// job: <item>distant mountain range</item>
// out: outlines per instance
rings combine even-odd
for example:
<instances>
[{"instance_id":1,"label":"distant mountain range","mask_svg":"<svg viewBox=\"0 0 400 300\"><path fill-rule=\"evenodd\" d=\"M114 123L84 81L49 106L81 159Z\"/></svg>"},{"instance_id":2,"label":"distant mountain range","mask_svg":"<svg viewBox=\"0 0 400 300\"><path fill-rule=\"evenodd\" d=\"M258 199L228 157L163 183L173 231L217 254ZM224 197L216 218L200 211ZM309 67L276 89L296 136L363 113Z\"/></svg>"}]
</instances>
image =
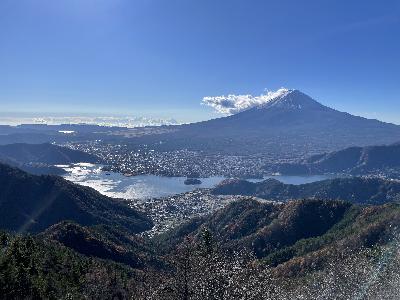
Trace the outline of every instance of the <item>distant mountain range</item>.
<instances>
[{"instance_id":1,"label":"distant mountain range","mask_svg":"<svg viewBox=\"0 0 400 300\"><path fill-rule=\"evenodd\" d=\"M353 178L339 178L298 185L286 184L274 179L268 179L264 181L255 183L244 180L236 179L229 179L222 182L211 190L212 193L218 195L241 195L252 196L269 200L280 201L286 201L296 199L309 199L307 198L330 200L344 200L352 203L376 205L394 201L399 203L400 199L400 182L375 178L365 178L355 177Z\"/></svg>"},{"instance_id":2,"label":"distant mountain range","mask_svg":"<svg viewBox=\"0 0 400 300\"><path fill-rule=\"evenodd\" d=\"M272 172L277 172L288 175L311 174L337 173L357 175L365 175L370 174L381 175L390 175L392 177L400 175L400 143L390 145L382 146L354 147L348 148L341 150L319 155L312 156L298 163L292 163L267 166Z\"/></svg>"},{"instance_id":3,"label":"distant mountain range","mask_svg":"<svg viewBox=\"0 0 400 300\"><path fill-rule=\"evenodd\" d=\"M177 120L170 118L164 119L160 118L133 116L89 116L85 115L79 116L80 115L70 116L53 116L43 115L27 116L11 115L0 112L0 123L17 126L25 126L25 124L31 124L39 126L44 125L50 125L59 126L63 124L74 125L82 124L87 125L114 127L126 127L130 128L135 127L152 126L169 125L178 124Z\"/></svg>"},{"instance_id":4,"label":"distant mountain range","mask_svg":"<svg viewBox=\"0 0 400 300\"><path fill-rule=\"evenodd\" d=\"M265 103L230 116L197 123L175 126L169 126L170 132L156 135L148 135L132 140L133 143L140 143L151 144L161 149L168 150L180 148L185 148L196 150L234 154L262 153L269 156L282 158L289 157L303 157L307 155L336 150L352 146L361 146L385 144L390 144L400 140L400 126L355 116L324 106L298 90L289 90L288 92Z\"/></svg>"},{"instance_id":5,"label":"distant mountain range","mask_svg":"<svg viewBox=\"0 0 400 300\"><path fill-rule=\"evenodd\" d=\"M39 176L31 175L18 169L0 163L0 229L4 229L19 232L38 232L64 220L70 220L86 226L100 224L111 225L123 228L129 232L135 233L150 229L153 225L151 220L144 214L130 207L126 201L113 199L105 196L90 188L76 185L60 177L54 176Z\"/></svg>"},{"instance_id":6,"label":"distant mountain range","mask_svg":"<svg viewBox=\"0 0 400 300\"><path fill-rule=\"evenodd\" d=\"M94 163L100 162L100 159L94 156L81 151L73 150L68 148L46 143L44 144L32 144L18 143L16 144L0 145L0 162L2 162L19 168L30 173L38 175L47 174L59 175L64 174L64 171L60 168L55 167L54 165L64 165L81 162Z\"/></svg>"},{"instance_id":7,"label":"distant mountain range","mask_svg":"<svg viewBox=\"0 0 400 300\"><path fill-rule=\"evenodd\" d=\"M76 141L101 140L109 142L126 143L134 147L139 147L145 145L152 149L163 151L182 149L196 150L211 154L218 153L233 155L261 154L274 160L302 158L315 154L339 150L349 147L391 144L400 141L400 126L355 116L324 106L305 94L297 90L288 90L288 92L276 97L265 103L230 116L189 124L139 128L130 129L118 127L106 127L91 125L59 125L55 126L37 125L27 125L16 127L0 126L0 144L20 142L39 143L54 141L60 143L67 141Z\"/></svg>"}]
</instances>

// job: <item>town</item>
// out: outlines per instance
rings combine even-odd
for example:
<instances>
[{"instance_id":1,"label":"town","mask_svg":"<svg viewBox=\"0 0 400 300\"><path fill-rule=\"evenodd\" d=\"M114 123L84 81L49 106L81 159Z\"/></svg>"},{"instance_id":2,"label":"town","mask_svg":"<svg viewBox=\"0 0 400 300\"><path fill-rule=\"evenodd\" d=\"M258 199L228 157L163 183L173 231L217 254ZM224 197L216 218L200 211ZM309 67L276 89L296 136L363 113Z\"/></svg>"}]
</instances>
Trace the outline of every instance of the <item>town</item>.
<instances>
[{"instance_id":1,"label":"town","mask_svg":"<svg viewBox=\"0 0 400 300\"><path fill-rule=\"evenodd\" d=\"M176 176L181 177L203 177L219 176L245 178L263 178L264 175L268 174L265 168L266 164L288 161L283 159L278 160L274 157L269 157L264 155L242 156L238 156L219 154L210 155L199 152L186 150L186 149L164 152L157 151L149 148L145 145L139 148L134 148L124 144L116 144L104 143L100 141L90 141L81 143L67 143L63 145L72 149L79 150L98 156L103 162L105 166L104 170L118 172L130 176L149 174L172 177Z\"/></svg>"}]
</instances>

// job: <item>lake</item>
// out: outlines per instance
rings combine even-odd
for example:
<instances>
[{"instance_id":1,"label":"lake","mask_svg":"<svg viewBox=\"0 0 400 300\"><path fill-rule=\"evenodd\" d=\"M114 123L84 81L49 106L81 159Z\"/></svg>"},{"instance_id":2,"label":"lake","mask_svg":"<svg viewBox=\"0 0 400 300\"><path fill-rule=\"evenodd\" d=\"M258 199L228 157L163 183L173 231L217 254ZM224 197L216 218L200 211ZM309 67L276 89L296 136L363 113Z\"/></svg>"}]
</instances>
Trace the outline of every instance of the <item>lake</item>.
<instances>
[{"instance_id":1,"label":"lake","mask_svg":"<svg viewBox=\"0 0 400 300\"><path fill-rule=\"evenodd\" d=\"M78 164L59 166L66 170L67 174L62 176L68 180L81 185L91 187L103 194L111 197L129 199L145 199L169 196L176 194L192 191L198 188L210 188L227 178L220 176L205 178L200 178L203 184L197 185L184 185L185 177L167 177L152 175L141 175L128 177L119 173L111 172L105 172L101 170L102 166L88 163L78 163ZM288 184L300 184L313 182L331 178L333 176L323 175L297 176L266 176L265 178L273 178ZM248 180L254 182L261 181L261 179Z\"/></svg>"}]
</instances>

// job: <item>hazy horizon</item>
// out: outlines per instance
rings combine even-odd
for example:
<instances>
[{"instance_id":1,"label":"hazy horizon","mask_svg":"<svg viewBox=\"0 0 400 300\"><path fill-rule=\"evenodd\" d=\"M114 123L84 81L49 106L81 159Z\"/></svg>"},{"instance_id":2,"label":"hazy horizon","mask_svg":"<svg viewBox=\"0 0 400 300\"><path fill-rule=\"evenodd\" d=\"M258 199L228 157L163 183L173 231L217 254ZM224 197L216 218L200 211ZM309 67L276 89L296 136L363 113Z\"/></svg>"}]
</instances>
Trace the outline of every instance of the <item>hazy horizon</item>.
<instances>
[{"instance_id":1,"label":"hazy horizon","mask_svg":"<svg viewBox=\"0 0 400 300\"><path fill-rule=\"evenodd\" d=\"M249 94L239 95L233 95L231 94L212 97L204 97L202 103L199 103L198 114L192 115L189 110L182 110L167 109L163 111L156 111L148 110L122 113L102 112L45 112L23 111L0 112L0 125L43 124L51 125L70 124L92 124L108 126L131 127L140 127L150 125L168 125L200 122L237 113L249 108L253 105L257 106L279 94L282 89L275 91L267 91L255 96ZM328 105L321 101L314 99L322 104L334 109L369 119L376 119L380 121L400 125L400 121L397 117L396 113L383 115L377 112L355 111L347 111L333 105ZM244 106L240 110L229 112L235 105ZM227 110L214 103L213 101L225 103Z\"/></svg>"}]
</instances>

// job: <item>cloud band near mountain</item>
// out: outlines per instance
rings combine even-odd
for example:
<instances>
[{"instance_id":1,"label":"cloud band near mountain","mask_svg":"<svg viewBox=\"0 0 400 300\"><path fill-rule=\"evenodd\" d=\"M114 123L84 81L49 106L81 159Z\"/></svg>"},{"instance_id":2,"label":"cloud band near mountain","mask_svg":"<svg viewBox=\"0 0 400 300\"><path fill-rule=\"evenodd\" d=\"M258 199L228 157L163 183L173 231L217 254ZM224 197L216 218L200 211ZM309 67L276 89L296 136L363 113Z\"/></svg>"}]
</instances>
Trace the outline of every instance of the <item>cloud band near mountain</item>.
<instances>
[{"instance_id":1,"label":"cloud band near mountain","mask_svg":"<svg viewBox=\"0 0 400 300\"><path fill-rule=\"evenodd\" d=\"M209 106L215 109L215 111L219 113L228 115L235 114L253 107L261 105L268 102L273 99L281 96L287 93L289 90L285 88L281 88L276 91L269 91L266 93L258 96L254 96L249 94L245 95L236 95L232 94L225 96L208 96L203 98L202 104Z\"/></svg>"}]
</instances>

